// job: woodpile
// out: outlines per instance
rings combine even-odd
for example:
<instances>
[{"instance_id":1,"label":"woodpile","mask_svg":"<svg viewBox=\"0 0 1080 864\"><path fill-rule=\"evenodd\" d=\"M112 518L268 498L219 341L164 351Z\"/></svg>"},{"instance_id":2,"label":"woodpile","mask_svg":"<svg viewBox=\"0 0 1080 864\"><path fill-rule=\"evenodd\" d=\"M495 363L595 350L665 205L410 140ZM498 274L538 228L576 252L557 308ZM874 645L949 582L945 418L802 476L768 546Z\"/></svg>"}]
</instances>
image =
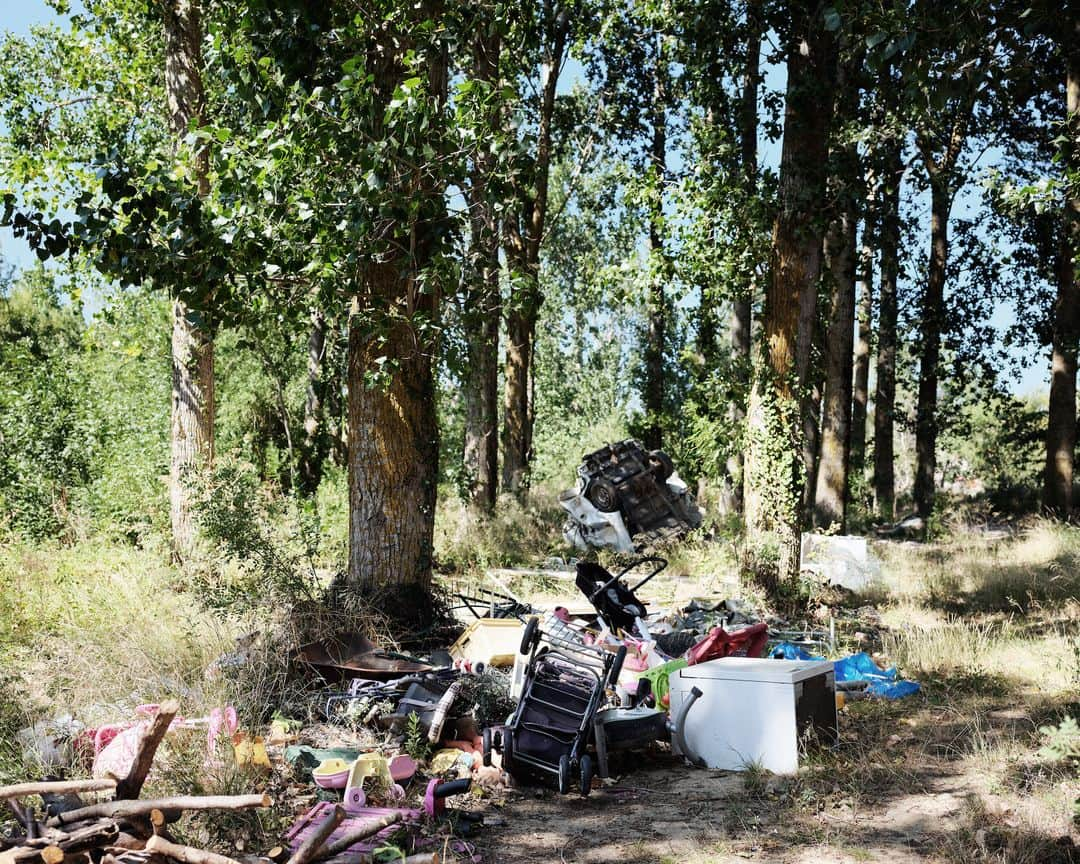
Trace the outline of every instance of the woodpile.
<instances>
[{"instance_id":1,"label":"woodpile","mask_svg":"<svg viewBox=\"0 0 1080 864\"><path fill-rule=\"evenodd\" d=\"M201 810L235 810L270 806L271 798L262 794L231 796L179 796L146 801L139 797L160 742L179 708L175 701L163 703L153 721L141 735L130 770L123 778L25 783L0 788L0 806L5 806L20 826L14 835L0 838L0 864L173 864L255 864L250 857L242 861L174 842L167 828L185 812ZM53 803L46 818L39 819L34 808L23 803L23 799L41 795ZM80 794L113 792L113 800L86 804Z\"/></svg>"}]
</instances>

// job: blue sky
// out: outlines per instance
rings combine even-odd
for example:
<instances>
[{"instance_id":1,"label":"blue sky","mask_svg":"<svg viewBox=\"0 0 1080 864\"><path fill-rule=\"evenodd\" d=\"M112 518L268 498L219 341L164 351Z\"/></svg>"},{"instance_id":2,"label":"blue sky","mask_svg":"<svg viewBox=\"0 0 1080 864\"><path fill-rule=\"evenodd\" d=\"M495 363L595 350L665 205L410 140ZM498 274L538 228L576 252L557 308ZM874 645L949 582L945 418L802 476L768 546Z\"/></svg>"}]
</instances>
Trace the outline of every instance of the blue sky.
<instances>
[{"instance_id":1,"label":"blue sky","mask_svg":"<svg viewBox=\"0 0 1080 864\"><path fill-rule=\"evenodd\" d=\"M60 21L45 0L0 0L3 10L0 20L0 29L22 34L28 32L32 25ZM1012 391L1020 395L1048 391L1049 352L1045 351L1035 357L1018 380L1012 382ZM33 264L36 258L24 242L13 238L9 229L0 229L0 259L23 269ZM972 181L957 198L954 215L967 217L979 204L977 182ZM1001 305L991 320L999 328L1009 325L1013 319L1012 309ZM783 68L766 69L766 86L778 88L783 86ZM765 161L775 163L779 155L779 144L762 142L762 156ZM564 79L568 83L582 74L580 65L572 63ZM75 0L70 4L77 9L80 5L79 0ZM984 157L983 167L989 167L990 161ZM928 246L929 237L919 241Z\"/></svg>"}]
</instances>

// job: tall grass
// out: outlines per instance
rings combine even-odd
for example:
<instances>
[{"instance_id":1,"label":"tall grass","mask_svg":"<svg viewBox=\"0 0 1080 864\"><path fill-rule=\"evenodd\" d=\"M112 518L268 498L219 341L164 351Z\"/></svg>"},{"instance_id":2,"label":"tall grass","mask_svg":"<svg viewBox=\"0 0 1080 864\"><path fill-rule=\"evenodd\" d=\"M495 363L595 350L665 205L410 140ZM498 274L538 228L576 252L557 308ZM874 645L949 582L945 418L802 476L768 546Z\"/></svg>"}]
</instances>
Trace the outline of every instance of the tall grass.
<instances>
[{"instance_id":1,"label":"tall grass","mask_svg":"<svg viewBox=\"0 0 1080 864\"><path fill-rule=\"evenodd\" d=\"M177 575L158 553L93 539L73 547L49 546L32 547L13 542L0 546L0 664L18 683L19 711L28 717L46 708L51 713L75 713L87 723L116 719L117 713L137 704L174 696L180 698L186 712L197 710L213 701L204 672L213 659L232 646L236 628L202 610L196 598L177 589Z\"/></svg>"},{"instance_id":2,"label":"tall grass","mask_svg":"<svg viewBox=\"0 0 1080 864\"><path fill-rule=\"evenodd\" d=\"M1008 540L989 539L976 532L959 533L944 543L924 546L916 544L879 544L878 550L884 559L884 571L894 597L910 600L929 607L959 613L1018 612L1023 613L1046 608L1059 608L1075 602L1080 593L1080 528L1046 520L1033 520L1021 534Z\"/></svg>"}]
</instances>

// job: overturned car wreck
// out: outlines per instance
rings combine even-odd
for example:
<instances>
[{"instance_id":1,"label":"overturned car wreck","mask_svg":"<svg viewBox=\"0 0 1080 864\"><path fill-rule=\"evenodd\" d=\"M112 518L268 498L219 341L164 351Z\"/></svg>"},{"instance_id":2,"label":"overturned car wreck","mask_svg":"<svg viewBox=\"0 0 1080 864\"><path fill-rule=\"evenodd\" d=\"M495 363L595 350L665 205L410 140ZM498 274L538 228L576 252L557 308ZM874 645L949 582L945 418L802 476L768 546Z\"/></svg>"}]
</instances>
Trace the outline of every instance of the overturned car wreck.
<instances>
[{"instance_id":1,"label":"overturned car wreck","mask_svg":"<svg viewBox=\"0 0 1080 864\"><path fill-rule=\"evenodd\" d=\"M567 541L579 548L608 547L620 552L630 553L659 541L678 537L701 525L702 517L685 483L678 477L670 457L662 450L647 451L637 440L628 439L604 447L586 455L578 469L578 481L575 487L560 494L558 501L570 516L563 530Z\"/></svg>"}]
</instances>

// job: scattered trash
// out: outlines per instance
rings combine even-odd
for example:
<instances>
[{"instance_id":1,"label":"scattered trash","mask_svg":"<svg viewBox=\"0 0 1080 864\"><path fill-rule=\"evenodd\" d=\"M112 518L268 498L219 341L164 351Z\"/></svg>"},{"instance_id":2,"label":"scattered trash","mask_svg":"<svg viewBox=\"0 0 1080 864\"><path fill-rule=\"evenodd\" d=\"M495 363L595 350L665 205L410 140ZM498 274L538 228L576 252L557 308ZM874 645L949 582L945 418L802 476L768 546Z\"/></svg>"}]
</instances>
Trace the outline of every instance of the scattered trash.
<instances>
[{"instance_id":1,"label":"scattered trash","mask_svg":"<svg viewBox=\"0 0 1080 864\"><path fill-rule=\"evenodd\" d=\"M885 670L881 669L867 653L860 652L835 662L836 682L867 682L866 690L868 694L891 700L903 698L920 692L921 688L917 682L899 679L898 671L895 667Z\"/></svg>"},{"instance_id":2,"label":"scattered trash","mask_svg":"<svg viewBox=\"0 0 1080 864\"><path fill-rule=\"evenodd\" d=\"M923 538L926 530L925 521L916 514L909 514L893 524L877 527L874 532L880 537L891 539L916 540Z\"/></svg>"},{"instance_id":3,"label":"scattered trash","mask_svg":"<svg viewBox=\"0 0 1080 864\"><path fill-rule=\"evenodd\" d=\"M351 678L361 678L379 681L385 681L405 675L428 671L433 667L405 656L381 650L365 637L358 634L344 634L331 639L306 644L299 649L299 659L314 668L329 684Z\"/></svg>"},{"instance_id":4,"label":"scattered trash","mask_svg":"<svg viewBox=\"0 0 1080 864\"><path fill-rule=\"evenodd\" d=\"M920 692L921 688L917 682L899 679L898 670L894 667L884 671L866 652L859 652L834 662L836 689L850 691L865 691L866 695L877 696L892 700L899 699ZM811 655L803 649L790 643L781 643L772 650L770 657L791 660L806 660L819 661L825 658Z\"/></svg>"},{"instance_id":5,"label":"scattered trash","mask_svg":"<svg viewBox=\"0 0 1080 864\"><path fill-rule=\"evenodd\" d=\"M117 776L94 779L30 782L0 788L0 799L6 803L17 824L16 833L0 839L0 860L14 862L61 862L65 860L98 860L109 854L117 864L132 864L160 856L186 862L211 862L214 854L173 842L160 834L168 823L177 821L185 812L204 810L237 810L269 807L272 799L263 794L208 796L181 796L146 800L139 797L159 746L176 717L179 707L176 702L161 703L143 725L129 727L138 730L125 770ZM44 816L24 799L40 797L47 806ZM91 803L83 796L109 794L113 799ZM107 747L120 740L119 734L111 739Z\"/></svg>"},{"instance_id":6,"label":"scattered trash","mask_svg":"<svg viewBox=\"0 0 1080 864\"><path fill-rule=\"evenodd\" d=\"M662 450L646 451L638 441L627 439L604 447L586 455L578 469L578 482L575 488L562 492L557 500L570 516L563 531L567 542L581 549L609 547L625 554L635 551L634 537L639 547L681 536L700 525L703 518L686 485L677 475L670 457Z\"/></svg>"},{"instance_id":7,"label":"scattered trash","mask_svg":"<svg viewBox=\"0 0 1080 864\"><path fill-rule=\"evenodd\" d=\"M523 630L523 625L515 618L480 618L468 626L462 634L448 650L453 660L467 660L475 671L482 671L483 667L509 667L513 665Z\"/></svg>"},{"instance_id":8,"label":"scattered trash","mask_svg":"<svg viewBox=\"0 0 1080 864\"><path fill-rule=\"evenodd\" d=\"M802 537L801 553L802 569L819 576L826 584L835 585L853 591L865 590L881 580L881 568L879 560L869 552L866 538L859 536L835 536L805 533Z\"/></svg>"}]
</instances>

